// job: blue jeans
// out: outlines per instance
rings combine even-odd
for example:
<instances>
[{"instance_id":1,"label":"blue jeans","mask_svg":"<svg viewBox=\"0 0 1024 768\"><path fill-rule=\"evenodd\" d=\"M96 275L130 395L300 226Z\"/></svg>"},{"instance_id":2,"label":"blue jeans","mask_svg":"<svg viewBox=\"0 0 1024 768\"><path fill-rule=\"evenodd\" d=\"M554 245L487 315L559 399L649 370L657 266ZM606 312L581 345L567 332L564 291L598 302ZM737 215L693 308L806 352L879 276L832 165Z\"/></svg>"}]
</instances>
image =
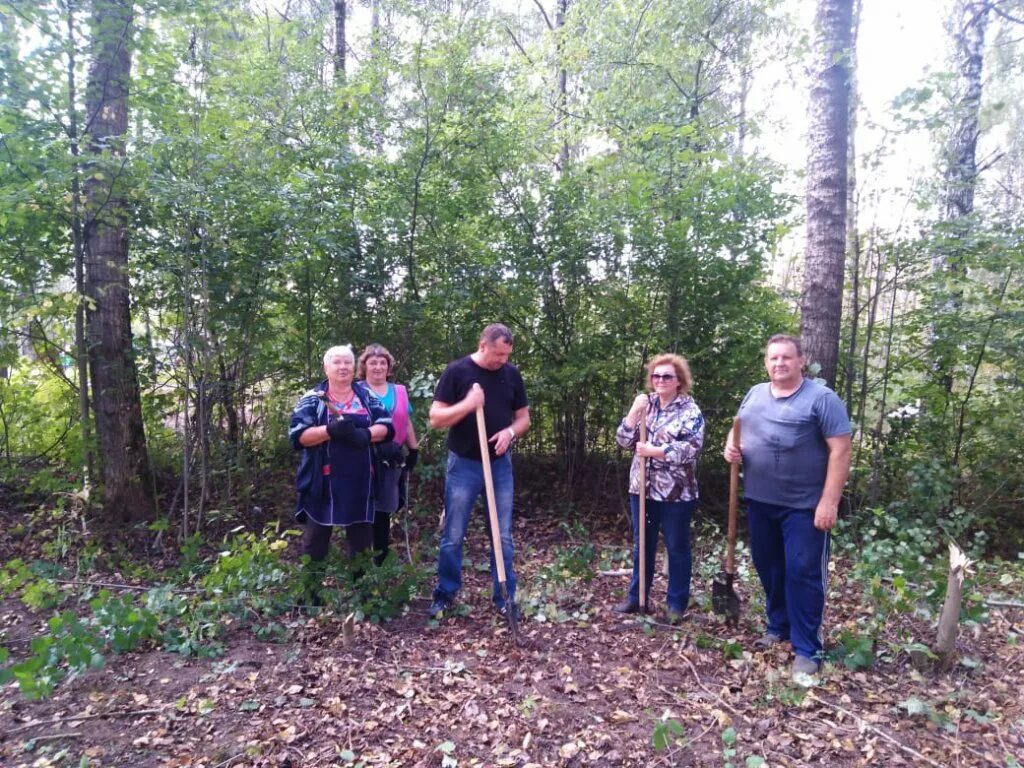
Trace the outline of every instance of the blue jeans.
<instances>
[{"instance_id":1,"label":"blue jeans","mask_svg":"<svg viewBox=\"0 0 1024 768\"><path fill-rule=\"evenodd\" d=\"M438 583L433 595L435 600L451 601L462 586L463 543L472 511L478 498L482 500L486 516L486 500L482 462L449 452L445 488L445 511L438 560ZM516 580L513 568L514 549L511 536L514 482L510 456L506 454L491 461L491 467L497 516L500 532L509 600L514 600ZM500 609L503 604L493 550L489 539L490 561L493 584L493 600Z\"/></svg>"},{"instance_id":2,"label":"blue jeans","mask_svg":"<svg viewBox=\"0 0 1024 768\"><path fill-rule=\"evenodd\" d=\"M659 528L664 534L669 570L669 577L666 601L668 609L683 613L689 604L692 563L690 536L691 516L697 505L697 500L668 502L646 499L646 505L645 558L646 594L649 602ZM633 572L628 595L630 602L639 603L639 495L630 494L633 532Z\"/></svg>"},{"instance_id":3,"label":"blue jeans","mask_svg":"<svg viewBox=\"0 0 1024 768\"><path fill-rule=\"evenodd\" d=\"M747 499L751 554L766 596L767 631L790 640L795 654L814 659L823 648L822 623L826 593L827 568L830 546L830 534L816 529L813 524L814 510L785 507Z\"/></svg>"}]
</instances>

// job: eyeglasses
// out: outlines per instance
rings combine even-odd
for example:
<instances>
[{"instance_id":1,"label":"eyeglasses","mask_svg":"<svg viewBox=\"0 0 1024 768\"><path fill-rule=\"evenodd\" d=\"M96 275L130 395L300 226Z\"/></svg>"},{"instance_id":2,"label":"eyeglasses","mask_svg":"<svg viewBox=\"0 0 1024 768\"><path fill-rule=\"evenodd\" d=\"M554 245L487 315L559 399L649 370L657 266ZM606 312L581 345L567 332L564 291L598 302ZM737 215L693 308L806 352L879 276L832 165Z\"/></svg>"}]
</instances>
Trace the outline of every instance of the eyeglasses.
<instances>
[{"instance_id":1,"label":"eyeglasses","mask_svg":"<svg viewBox=\"0 0 1024 768\"><path fill-rule=\"evenodd\" d=\"M652 381L670 381L676 378L676 375L671 373L662 374L656 373L652 373L650 377Z\"/></svg>"}]
</instances>

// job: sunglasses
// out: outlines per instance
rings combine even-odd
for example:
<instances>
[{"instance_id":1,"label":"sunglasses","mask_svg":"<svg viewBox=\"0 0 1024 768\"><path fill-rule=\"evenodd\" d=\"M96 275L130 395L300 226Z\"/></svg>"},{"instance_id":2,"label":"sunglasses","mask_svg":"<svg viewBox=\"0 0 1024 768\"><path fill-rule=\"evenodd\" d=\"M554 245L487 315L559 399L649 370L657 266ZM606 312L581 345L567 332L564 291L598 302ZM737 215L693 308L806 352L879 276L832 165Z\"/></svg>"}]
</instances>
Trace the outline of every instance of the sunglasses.
<instances>
[{"instance_id":1,"label":"sunglasses","mask_svg":"<svg viewBox=\"0 0 1024 768\"><path fill-rule=\"evenodd\" d=\"M676 378L676 374L666 373L667 374L652 373L650 377L652 381L670 381Z\"/></svg>"}]
</instances>

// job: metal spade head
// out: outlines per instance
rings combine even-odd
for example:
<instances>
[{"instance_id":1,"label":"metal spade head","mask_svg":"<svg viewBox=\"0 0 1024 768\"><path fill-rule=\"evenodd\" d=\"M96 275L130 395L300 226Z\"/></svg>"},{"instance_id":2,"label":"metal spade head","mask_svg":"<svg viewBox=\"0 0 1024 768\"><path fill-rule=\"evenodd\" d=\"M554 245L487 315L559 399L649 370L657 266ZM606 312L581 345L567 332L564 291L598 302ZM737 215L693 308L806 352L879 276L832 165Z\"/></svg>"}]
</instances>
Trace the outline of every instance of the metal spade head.
<instances>
[{"instance_id":1,"label":"metal spade head","mask_svg":"<svg viewBox=\"0 0 1024 768\"><path fill-rule=\"evenodd\" d=\"M723 571L715 575L712 585L712 600L715 613L725 616L727 624L737 624L740 614L740 599L734 588L734 574Z\"/></svg>"}]
</instances>

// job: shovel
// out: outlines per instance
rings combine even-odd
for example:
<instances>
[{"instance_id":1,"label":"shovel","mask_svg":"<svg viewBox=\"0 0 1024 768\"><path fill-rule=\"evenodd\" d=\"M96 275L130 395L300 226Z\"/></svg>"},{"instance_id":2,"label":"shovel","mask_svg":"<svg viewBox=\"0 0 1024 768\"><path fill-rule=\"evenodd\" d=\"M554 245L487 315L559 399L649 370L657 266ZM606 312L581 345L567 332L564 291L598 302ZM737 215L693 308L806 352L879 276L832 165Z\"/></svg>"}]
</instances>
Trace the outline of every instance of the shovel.
<instances>
[{"instance_id":1,"label":"shovel","mask_svg":"<svg viewBox=\"0 0 1024 768\"><path fill-rule=\"evenodd\" d=\"M514 606L509 598L503 552L501 544L501 534L498 521L489 452L489 448L484 417L483 405L476 408L476 416L489 517L492 540L492 545L500 590L510 631L514 644L519 645L518 625Z\"/></svg>"},{"instance_id":2,"label":"shovel","mask_svg":"<svg viewBox=\"0 0 1024 768\"><path fill-rule=\"evenodd\" d=\"M735 546L738 505L738 492L740 463L731 463L730 468L730 483L727 532L727 550L725 568L714 577L712 596L714 612L725 616L727 625L736 625L740 615L740 599L735 590L734 581L736 572L735 563ZM740 420L735 417L732 428L732 444L738 447L740 443Z\"/></svg>"},{"instance_id":3,"label":"shovel","mask_svg":"<svg viewBox=\"0 0 1024 768\"><path fill-rule=\"evenodd\" d=\"M646 492L647 488L646 479L647 459L639 456L639 497L638 502L639 554L639 612L644 615L647 611L648 602L647 595L646 556ZM647 442L646 410L640 420L639 442Z\"/></svg>"}]
</instances>

